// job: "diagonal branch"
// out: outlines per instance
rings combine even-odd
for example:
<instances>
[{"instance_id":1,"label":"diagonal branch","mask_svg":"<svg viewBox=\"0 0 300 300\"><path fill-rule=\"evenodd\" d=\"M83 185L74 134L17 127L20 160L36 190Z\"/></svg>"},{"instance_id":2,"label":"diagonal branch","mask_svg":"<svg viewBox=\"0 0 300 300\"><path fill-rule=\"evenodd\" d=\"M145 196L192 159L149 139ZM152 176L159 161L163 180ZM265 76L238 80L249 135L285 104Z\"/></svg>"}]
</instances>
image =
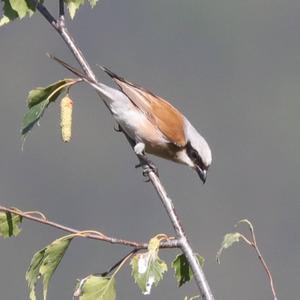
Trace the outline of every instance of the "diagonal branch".
<instances>
[{"instance_id":1,"label":"diagonal branch","mask_svg":"<svg viewBox=\"0 0 300 300\"><path fill-rule=\"evenodd\" d=\"M163 204L170 219L179 241L181 250L185 255L189 263L194 274L195 281L204 300L214 300L214 297L211 291L202 269L195 257L192 249L185 235L184 231L176 214L172 200L168 196L162 184L157 176L149 167L145 166L149 178L157 192ZM73 38L66 27L65 24L58 21L53 22L53 17L49 19L49 14L50 14L44 5L36 0L26 0L35 5L36 5L37 9L55 29L63 39L82 68L85 74L92 80L97 82L96 77L80 49L76 44Z\"/></svg>"},{"instance_id":2,"label":"diagonal branch","mask_svg":"<svg viewBox=\"0 0 300 300\"><path fill-rule=\"evenodd\" d=\"M204 273L200 265L186 236L182 226L174 208L173 201L168 196L162 184L159 179L154 172L149 172L149 178L151 182L156 190L165 208L174 228L177 237L179 241L180 247L187 259L193 272L195 280L198 286L200 292L203 299L208 300L214 300L214 297L210 289L209 285L207 281Z\"/></svg>"},{"instance_id":3,"label":"diagonal branch","mask_svg":"<svg viewBox=\"0 0 300 300\"><path fill-rule=\"evenodd\" d=\"M116 238L108 236L100 232L96 231L89 230L85 231L79 230L48 220L42 213L38 212L24 212L15 208L10 208L0 205L0 212L8 212L17 215L21 216L26 219L33 221L53 227L64 231L69 233L76 234L85 238L98 240L106 242L113 244L116 244L133 247L135 251L143 249L147 249L148 245L147 243L144 243ZM161 242L160 247L163 248L178 248L179 244L177 240L174 239Z\"/></svg>"}]
</instances>

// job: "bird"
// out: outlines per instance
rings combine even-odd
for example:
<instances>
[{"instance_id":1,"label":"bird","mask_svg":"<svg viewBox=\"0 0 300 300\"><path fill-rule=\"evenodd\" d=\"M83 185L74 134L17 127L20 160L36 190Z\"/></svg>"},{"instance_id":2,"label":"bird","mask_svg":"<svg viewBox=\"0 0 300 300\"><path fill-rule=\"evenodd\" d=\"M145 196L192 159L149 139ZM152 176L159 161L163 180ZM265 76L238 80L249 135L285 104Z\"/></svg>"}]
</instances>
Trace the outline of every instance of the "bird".
<instances>
[{"instance_id":1,"label":"bird","mask_svg":"<svg viewBox=\"0 0 300 300\"><path fill-rule=\"evenodd\" d=\"M168 101L141 86L131 82L116 74L105 67L99 66L116 84L119 89L113 88L89 77L67 63L53 55L48 54L49 56L74 74L97 90L105 104L109 109L118 124L120 129L129 137L134 146L134 150L137 156L150 167L155 165L147 157L145 152L181 164L186 165L195 170L203 183L206 183L207 172L212 162L212 155L211 150L205 138L201 135L184 115Z\"/></svg>"}]
</instances>

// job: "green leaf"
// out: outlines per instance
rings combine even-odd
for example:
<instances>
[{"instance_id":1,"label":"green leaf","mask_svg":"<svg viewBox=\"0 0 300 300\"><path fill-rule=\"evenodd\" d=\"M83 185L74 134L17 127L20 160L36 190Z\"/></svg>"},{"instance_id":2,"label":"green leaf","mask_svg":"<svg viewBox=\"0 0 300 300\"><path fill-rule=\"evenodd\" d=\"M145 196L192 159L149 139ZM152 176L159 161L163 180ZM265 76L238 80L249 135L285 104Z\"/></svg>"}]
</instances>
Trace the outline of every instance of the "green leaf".
<instances>
[{"instance_id":1,"label":"green leaf","mask_svg":"<svg viewBox=\"0 0 300 300\"><path fill-rule=\"evenodd\" d=\"M35 289L36 284L38 280L40 277L40 268L44 258L45 254L46 248L45 248L35 253L35 254L32 259L29 267L26 273L26 275L25 277L27 281L29 289L30 289L30 294L29 296L31 300L36 300Z\"/></svg>"},{"instance_id":2,"label":"green leaf","mask_svg":"<svg viewBox=\"0 0 300 300\"><path fill-rule=\"evenodd\" d=\"M11 212L0 212L0 236L1 236L5 238L9 237L16 236L20 233L21 229L19 227L22 221L22 217L18 215L10 213Z\"/></svg>"},{"instance_id":3,"label":"green leaf","mask_svg":"<svg viewBox=\"0 0 300 300\"><path fill-rule=\"evenodd\" d=\"M0 21L0 26L4 25L17 18L21 19L25 17L26 16L30 16L34 13L35 9L35 7L30 3L26 0L1 0L4 4L3 9L3 15Z\"/></svg>"},{"instance_id":4,"label":"green leaf","mask_svg":"<svg viewBox=\"0 0 300 300\"><path fill-rule=\"evenodd\" d=\"M56 82L46 87L38 87L30 91L27 98L27 104L29 108L30 108L43 101L47 99L50 102L54 102L60 94L64 92L66 90L68 83L74 82L73 81L73 79L65 79Z\"/></svg>"},{"instance_id":5,"label":"green leaf","mask_svg":"<svg viewBox=\"0 0 300 300\"><path fill-rule=\"evenodd\" d=\"M33 127L39 120L43 114L45 110L49 104L49 100L45 100L31 107L27 113L25 114L23 118L21 132L24 137Z\"/></svg>"},{"instance_id":6,"label":"green leaf","mask_svg":"<svg viewBox=\"0 0 300 300\"><path fill-rule=\"evenodd\" d=\"M0 26L4 25L17 18L18 17L18 13L13 9L9 1L10 0L2 0L3 3L4 1L3 8L3 14L1 19L0 20Z\"/></svg>"},{"instance_id":7,"label":"green leaf","mask_svg":"<svg viewBox=\"0 0 300 300\"><path fill-rule=\"evenodd\" d=\"M98 0L89 0L89 2L92 8L97 4Z\"/></svg>"},{"instance_id":8,"label":"green leaf","mask_svg":"<svg viewBox=\"0 0 300 300\"><path fill-rule=\"evenodd\" d=\"M185 283L189 281L193 278L193 273L186 257L184 254L178 254L172 263L172 268L174 268L176 278L178 283L178 287L180 287ZM196 253L196 257L201 267L203 267L205 259L201 256L197 254Z\"/></svg>"},{"instance_id":9,"label":"green leaf","mask_svg":"<svg viewBox=\"0 0 300 300\"><path fill-rule=\"evenodd\" d=\"M185 296L184 300L193 300L201 298L200 297L200 295L196 295L191 297Z\"/></svg>"},{"instance_id":10,"label":"green leaf","mask_svg":"<svg viewBox=\"0 0 300 300\"><path fill-rule=\"evenodd\" d=\"M158 285L159 281L163 278L163 274L167 271L167 267L166 263L159 258L157 252L149 251L144 253L138 254L133 257L131 261L132 271L132 275L135 281L141 290L144 295L150 294L151 290L153 284Z\"/></svg>"},{"instance_id":11,"label":"green leaf","mask_svg":"<svg viewBox=\"0 0 300 300\"><path fill-rule=\"evenodd\" d=\"M0 27L4 25L9 23L10 21L14 19L13 17L9 18L8 16L4 15L3 15L0 20Z\"/></svg>"},{"instance_id":12,"label":"green leaf","mask_svg":"<svg viewBox=\"0 0 300 300\"><path fill-rule=\"evenodd\" d=\"M19 18L21 19L26 16L29 12L30 9L25 0L10 0L10 3L13 10L17 12Z\"/></svg>"},{"instance_id":13,"label":"green leaf","mask_svg":"<svg viewBox=\"0 0 300 300\"><path fill-rule=\"evenodd\" d=\"M35 289L38 280L42 277L43 281L43 296L44 300L46 300L49 282L54 272L58 266L66 251L73 237L74 236L68 236L56 240L47 246L36 253L35 254L32 259L29 267L26 273L26 278L30 291L30 300L36 300Z\"/></svg>"},{"instance_id":14,"label":"green leaf","mask_svg":"<svg viewBox=\"0 0 300 300\"><path fill-rule=\"evenodd\" d=\"M39 120L50 103L55 101L61 93L63 93L66 89L73 81L73 79L65 79L54 83L46 87L39 87L34 89L29 92L27 99L27 105L29 109L26 113L23 118L21 132L24 137L33 127Z\"/></svg>"},{"instance_id":15,"label":"green leaf","mask_svg":"<svg viewBox=\"0 0 300 300\"><path fill-rule=\"evenodd\" d=\"M79 300L116 300L115 279L112 277L104 277L91 275L80 281L75 290L74 295L75 297L79 296Z\"/></svg>"},{"instance_id":16,"label":"green leaf","mask_svg":"<svg viewBox=\"0 0 300 300\"><path fill-rule=\"evenodd\" d=\"M238 232L233 232L235 233L229 233L225 235L223 241L219 250L216 257L218 263L220 264L220 257L224 249L226 249L232 246L234 243L239 242L240 239L242 235Z\"/></svg>"},{"instance_id":17,"label":"green leaf","mask_svg":"<svg viewBox=\"0 0 300 300\"><path fill-rule=\"evenodd\" d=\"M85 0L65 0L65 2L69 11L69 12L71 19L73 19L77 11L80 7L82 5L83 5Z\"/></svg>"},{"instance_id":18,"label":"green leaf","mask_svg":"<svg viewBox=\"0 0 300 300\"><path fill-rule=\"evenodd\" d=\"M156 287L159 281L163 278L163 274L167 271L167 266L165 262L161 260L158 256L159 246L161 241L168 237L164 234L159 234L152 238L151 238L148 244L148 251L134 256L131 261L132 271L132 275L135 281L141 290L144 295L150 294L153 283Z\"/></svg>"},{"instance_id":19,"label":"green leaf","mask_svg":"<svg viewBox=\"0 0 300 300\"><path fill-rule=\"evenodd\" d=\"M69 11L70 16L72 20L74 18L77 11L80 7L80 6L84 4L85 0L65 0L65 4L66 4ZM88 0L89 3L92 8L97 4L98 0Z\"/></svg>"}]
</instances>

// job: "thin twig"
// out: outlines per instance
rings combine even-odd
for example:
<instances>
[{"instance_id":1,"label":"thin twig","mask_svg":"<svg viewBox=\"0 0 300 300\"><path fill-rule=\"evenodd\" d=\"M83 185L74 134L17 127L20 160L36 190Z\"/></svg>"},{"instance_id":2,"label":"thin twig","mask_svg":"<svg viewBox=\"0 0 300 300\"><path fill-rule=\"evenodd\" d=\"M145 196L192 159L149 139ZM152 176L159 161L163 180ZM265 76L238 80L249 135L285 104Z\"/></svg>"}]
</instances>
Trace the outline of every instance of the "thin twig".
<instances>
[{"instance_id":1,"label":"thin twig","mask_svg":"<svg viewBox=\"0 0 300 300\"><path fill-rule=\"evenodd\" d=\"M118 265L116 269L112 275L111 274L111 279L114 278L114 277L119 271L128 259L136 252L138 251L131 251L130 253L126 255Z\"/></svg>"},{"instance_id":2,"label":"thin twig","mask_svg":"<svg viewBox=\"0 0 300 300\"><path fill-rule=\"evenodd\" d=\"M127 257L132 255L139 251L139 249L134 249L132 250L123 257L111 267L110 268L108 271L101 273L101 276L104 277L108 275L109 274L121 264Z\"/></svg>"},{"instance_id":3,"label":"thin twig","mask_svg":"<svg viewBox=\"0 0 300 300\"><path fill-rule=\"evenodd\" d=\"M277 295L275 288L274 283L271 272L270 271L267 264L262 255L256 243L257 242L253 243L252 242L252 246L255 250L258 256L258 257L262 264L266 272L269 279L271 288L273 295L274 300L278 300Z\"/></svg>"},{"instance_id":4,"label":"thin twig","mask_svg":"<svg viewBox=\"0 0 300 300\"><path fill-rule=\"evenodd\" d=\"M203 300L214 300L214 296L213 296L207 281L200 265L194 255L192 248L188 242L182 227L177 216L171 199L167 195L163 186L159 179L153 171L149 168L148 175L150 180L157 192L164 206L169 217L170 218L178 239L180 243L180 247L184 254L185 254L193 272L196 283L202 296ZM38 10L56 30L65 42L88 77L97 82L96 77L80 49L75 43L75 42L65 25L58 22L53 22L53 17L49 19L49 13L51 15L41 2L37 2L36 0L27 0L30 2L35 4Z\"/></svg>"},{"instance_id":5,"label":"thin twig","mask_svg":"<svg viewBox=\"0 0 300 300\"><path fill-rule=\"evenodd\" d=\"M243 220L242 220L238 223L244 222L247 224L248 224L250 231L252 240L251 240L247 238L242 234L240 234L241 238L256 251L258 257L264 269L267 274L270 284L271 289L273 294L273 298L274 300L278 300L277 295L274 284L271 271L270 271L268 266L264 258L261 253L259 248L257 244L256 236L255 234L254 227L251 222L245 219Z\"/></svg>"},{"instance_id":6,"label":"thin twig","mask_svg":"<svg viewBox=\"0 0 300 300\"><path fill-rule=\"evenodd\" d=\"M47 21L54 27L58 26L57 25L57 21L48 10L45 6L40 3L40 1L32 0L27 0L29 4L36 8Z\"/></svg>"},{"instance_id":7,"label":"thin twig","mask_svg":"<svg viewBox=\"0 0 300 300\"><path fill-rule=\"evenodd\" d=\"M273 295L274 300L278 300L277 295L274 284L271 271L270 271L268 266L258 247L255 234L254 229L251 223L250 222L251 226L249 226L252 237L252 240L251 245L255 250L258 256L258 257L262 264L269 279L270 284Z\"/></svg>"},{"instance_id":8,"label":"thin twig","mask_svg":"<svg viewBox=\"0 0 300 300\"><path fill-rule=\"evenodd\" d=\"M148 245L147 243L143 243L121 239L116 238L105 235L95 231L94 232L90 230L86 231L84 235L82 230L77 230L73 228L48 220L43 214L38 216L34 216L31 212L25 212L18 210L14 208L10 208L2 206L0 206L0 211L7 212L17 215L21 216L26 219L33 221L53 227L64 231L70 233L74 234L78 234L78 235L86 238L98 240L106 242L113 244L117 244L127 246L134 247L134 249L147 249ZM165 241L160 244L160 248L178 248L179 244L177 240L171 240Z\"/></svg>"},{"instance_id":9,"label":"thin twig","mask_svg":"<svg viewBox=\"0 0 300 300\"><path fill-rule=\"evenodd\" d=\"M64 23L65 17L65 11L64 0L59 0L59 22L61 23L61 27Z\"/></svg>"}]
</instances>

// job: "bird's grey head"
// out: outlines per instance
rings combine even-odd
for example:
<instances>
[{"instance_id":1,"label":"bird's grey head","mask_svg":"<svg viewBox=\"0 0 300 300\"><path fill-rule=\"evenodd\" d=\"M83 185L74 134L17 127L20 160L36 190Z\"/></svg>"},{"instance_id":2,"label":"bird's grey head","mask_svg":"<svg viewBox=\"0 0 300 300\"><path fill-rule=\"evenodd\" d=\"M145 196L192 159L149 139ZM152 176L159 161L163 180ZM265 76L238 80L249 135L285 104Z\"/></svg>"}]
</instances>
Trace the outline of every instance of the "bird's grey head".
<instances>
[{"instance_id":1,"label":"bird's grey head","mask_svg":"<svg viewBox=\"0 0 300 300\"><path fill-rule=\"evenodd\" d=\"M185 132L187 140L187 143L185 147L178 156L179 160L183 163L191 167L196 170L196 171L203 183L205 183L208 169L212 162L212 156L210 148L206 141L199 133L190 123L186 118L185 121Z\"/></svg>"}]
</instances>

